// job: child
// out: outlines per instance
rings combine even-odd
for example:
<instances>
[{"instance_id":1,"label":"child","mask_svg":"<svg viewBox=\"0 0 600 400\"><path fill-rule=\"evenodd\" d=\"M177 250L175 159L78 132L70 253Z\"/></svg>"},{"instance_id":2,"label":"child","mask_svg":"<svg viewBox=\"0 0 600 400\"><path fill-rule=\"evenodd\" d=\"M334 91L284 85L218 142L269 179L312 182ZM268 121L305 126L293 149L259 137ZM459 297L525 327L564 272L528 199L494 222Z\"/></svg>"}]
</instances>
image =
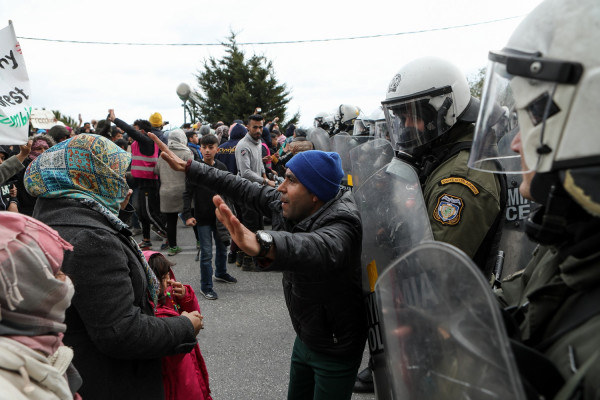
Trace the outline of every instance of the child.
<instances>
[{"instance_id":1,"label":"child","mask_svg":"<svg viewBox=\"0 0 600 400\"><path fill-rule=\"evenodd\" d=\"M215 214L215 206L213 202L213 197L216 193L208 188L186 181L185 190L183 194L183 217L186 221L186 225L195 227L199 235L201 257L200 261L201 279L201 292L207 300L215 300L219 297L213 289L213 267L213 238L215 251L215 280L226 283L234 284L238 280L227 272L227 247L230 241L229 234L222 224L218 223ZM206 134L201 139L201 149L203 157L203 163L223 171L228 171L226 165L215 159L219 141L214 134Z\"/></svg>"},{"instance_id":2,"label":"child","mask_svg":"<svg viewBox=\"0 0 600 400\"><path fill-rule=\"evenodd\" d=\"M196 344L195 348L189 353L163 357L162 361L163 383L165 394L165 399L170 400L194 398L192 399L211 400L208 374L205 363L198 344ZM192 288L177 281L171 268L175 264L167 260L161 253L154 251L144 251L143 253L150 267L154 272L160 284L160 293L155 313L157 317L167 317L178 316L184 311L190 312L195 311L201 312L195 293Z\"/></svg>"}]
</instances>

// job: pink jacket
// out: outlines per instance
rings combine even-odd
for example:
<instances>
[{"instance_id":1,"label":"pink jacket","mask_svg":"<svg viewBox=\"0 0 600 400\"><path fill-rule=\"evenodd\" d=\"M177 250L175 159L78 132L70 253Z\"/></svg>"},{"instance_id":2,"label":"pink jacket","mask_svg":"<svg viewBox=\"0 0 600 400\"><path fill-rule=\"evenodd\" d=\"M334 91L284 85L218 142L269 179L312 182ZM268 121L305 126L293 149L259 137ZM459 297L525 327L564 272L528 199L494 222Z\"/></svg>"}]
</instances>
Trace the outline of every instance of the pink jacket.
<instances>
[{"instance_id":1,"label":"pink jacket","mask_svg":"<svg viewBox=\"0 0 600 400\"><path fill-rule=\"evenodd\" d=\"M206 366L198 344L197 343L193 350L189 353L163 357L162 360L163 382L166 400L196 399L203 400L211 400L209 384L209 378ZM195 294L190 285L184 285L186 288L186 296L177 304L181 307L177 310L175 306L175 298L167 297L164 305L158 305L155 315L159 317L168 317L177 316L184 311L190 312L195 311L201 311ZM176 279L171 270L170 274L172 279Z\"/></svg>"}]
</instances>

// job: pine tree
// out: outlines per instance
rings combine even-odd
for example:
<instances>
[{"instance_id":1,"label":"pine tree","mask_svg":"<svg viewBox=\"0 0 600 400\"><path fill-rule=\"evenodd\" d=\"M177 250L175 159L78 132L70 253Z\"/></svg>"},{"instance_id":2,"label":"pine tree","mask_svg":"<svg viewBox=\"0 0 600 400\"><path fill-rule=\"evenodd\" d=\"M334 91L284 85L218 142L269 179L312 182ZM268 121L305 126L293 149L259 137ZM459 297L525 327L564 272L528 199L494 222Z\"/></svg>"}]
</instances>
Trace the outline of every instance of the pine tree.
<instances>
[{"instance_id":1,"label":"pine tree","mask_svg":"<svg viewBox=\"0 0 600 400\"><path fill-rule=\"evenodd\" d=\"M484 67L478 70L474 77L468 77L469 88L470 86L470 91L472 96L477 98L481 98L482 94L483 86L486 73L486 68Z\"/></svg>"},{"instance_id":2,"label":"pine tree","mask_svg":"<svg viewBox=\"0 0 600 400\"><path fill-rule=\"evenodd\" d=\"M260 107L267 121L279 116L281 127L286 119L287 105L291 100L289 91L285 83L278 83L272 63L264 56L252 55L248 60L236 43L236 34L232 32L227 42L221 44L226 47L226 55L220 60L211 57L204 61L204 68L196 76L200 89L190 99L190 107L198 110L197 114L203 115L205 119L213 123L220 120L228 124L237 119L245 120L254 113L255 108ZM300 116L298 112L284 124L296 122Z\"/></svg>"}]
</instances>

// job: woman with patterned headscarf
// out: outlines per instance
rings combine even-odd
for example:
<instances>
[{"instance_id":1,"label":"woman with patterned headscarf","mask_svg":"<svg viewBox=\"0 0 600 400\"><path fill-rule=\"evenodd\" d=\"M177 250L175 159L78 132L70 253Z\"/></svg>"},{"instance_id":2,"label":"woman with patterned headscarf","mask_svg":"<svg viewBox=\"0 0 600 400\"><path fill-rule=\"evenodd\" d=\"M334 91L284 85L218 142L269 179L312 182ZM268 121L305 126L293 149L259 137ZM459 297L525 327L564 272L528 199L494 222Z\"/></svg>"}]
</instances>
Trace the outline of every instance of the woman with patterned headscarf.
<instances>
[{"instance_id":1,"label":"woman with patterned headscarf","mask_svg":"<svg viewBox=\"0 0 600 400\"><path fill-rule=\"evenodd\" d=\"M56 231L32 218L18 213L0 212L0 397L8 399L80 399L76 392L81 385L81 378L71 364L73 350L63 344L65 311L69 306L74 290L71 280L60 270L65 250L72 250L72 246L60 237Z\"/></svg>"},{"instance_id":2,"label":"woman with patterned headscarf","mask_svg":"<svg viewBox=\"0 0 600 400\"><path fill-rule=\"evenodd\" d=\"M39 197L33 215L58 231L62 237L73 245L73 252L67 254L63 263L63 271L70 276L75 286L75 294L65 320L68 328L63 341L75 350L74 362L83 378L83 385L79 392L86 399L133 398L164 399L161 377L161 357L191 351L194 347L200 324L199 314L184 314L180 317L164 319L155 317L150 301L157 298L158 283L126 225L119 217L121 206L126 206L129 190L124 176L132 157L109 140L93 134L81 134L50 148L28 166L24 179L25 187L33 195Z\"/></svg>"}]
</instances>

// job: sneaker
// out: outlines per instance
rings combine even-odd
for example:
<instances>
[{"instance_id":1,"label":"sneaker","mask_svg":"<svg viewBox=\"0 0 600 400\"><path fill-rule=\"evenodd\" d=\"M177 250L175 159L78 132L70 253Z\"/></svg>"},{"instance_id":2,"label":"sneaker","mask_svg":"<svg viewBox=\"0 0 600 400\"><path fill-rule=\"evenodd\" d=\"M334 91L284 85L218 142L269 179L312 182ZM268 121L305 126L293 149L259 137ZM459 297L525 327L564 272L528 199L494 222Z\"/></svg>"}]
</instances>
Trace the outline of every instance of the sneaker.
<instances>
[{"instance_id":1,"label":"sneaker","mask_svg":"<svg viewBox=\"0 0 600 400\"><path fill-rule=\"evenodd\" d=\"M253 258L249 256L245 255L244 254L242 266L241 267L242 271L254 272L258 272L262 270L255 262Z\"/></svg>"},{"instance_id":2,"label":"sneaker","mask_svg":"<svg viewBox=\"0 0 600 400\"><path fill-rule=\"evenodd\" d=\"M202 294L206 299L210 300L214 300L218 299L218 296L216 292L211 289L210 289L206 291L201 291Z\"/></svg>"},{"instance_id":3,"label":"sneaker","mask_svg":"<svg viewBox=\"0 0 600 400\"><path fill-rule=\"evenodd\" d=\"M160 249L163 250L168 250L170 247L168 241L169 240L165 240L161 245Z\"/></svg>"},{"instance_id":4,"label":"sneaker","mask_svg":"<svg viewBox=\"0 0 600 400\"><path fill-rule=\"evenodd\" d=\"M142 234L142 229L140 228L132 228L131 230L132 236L134 236Z\"/></svg>"},{"instance_id":5,"label":"sneaker","mask_svg":"<svg viewBox=\"0 0 600 400\"><path fill-rule=\"evenodd\" d=\"M216 276L215 274L214 279L216 281L227 283L237 283L237 279L231 276L230 274L226 273L224 275Z\"/></svg>"},{"instance_id":6,"label":"sneaker","mask_svg":"<svg viewBox=\"0 0 600 400\"><path fill-rule=\"evenodd\" d=\"M235 263L236 261L236 254L232 252L229 252L227 258L227 263Z\"/></svg>"},{"instance_id":7,"label":"sneaker","mask_svg":"<svg viewBox=\"0 0 600 400\"><path fill-rule=\"evenodd\" d=\"M169 256L173 256L181 252L183 250L178 246L174 246L176 247L170 247L168 250L168 254Z\"/></svg>"},{"instance_id":8,"label":"sneaker","mask_svg":"<svg viewBox=\"0 0 600 400\"><path fill-rule=\"evenodd\" d=\"M143 240L138 243L138 245L141 250L145 251L146 250L150 250L152 247L152 242L147 240Z\"/></svg>"},{"instance_id":9,"label":"sneaker","mask_svg":"<svg viewBox=\"0 0 600 400\"><path fill-rule=\"evenodd\" d=\"M200 250L201 246L201 245L200 241L196 241L196 249Z\"/></svg>"}]
</instances>

